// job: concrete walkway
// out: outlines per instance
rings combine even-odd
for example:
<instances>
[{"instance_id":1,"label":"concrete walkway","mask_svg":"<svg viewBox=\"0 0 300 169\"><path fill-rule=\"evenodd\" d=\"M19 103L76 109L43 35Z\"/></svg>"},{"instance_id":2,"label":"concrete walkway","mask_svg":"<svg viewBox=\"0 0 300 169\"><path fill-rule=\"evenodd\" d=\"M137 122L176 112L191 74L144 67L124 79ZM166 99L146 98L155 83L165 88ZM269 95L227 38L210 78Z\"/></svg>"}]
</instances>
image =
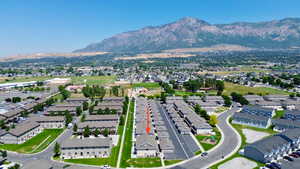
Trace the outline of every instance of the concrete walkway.
<instances>
[{"instance_id":1,"label":"concrete walkway","mask_svg":"<svg viewBox=\"0 0 300 169\"><path fill-rule=\"evenodd\" d=\"M128 118L130 110L131 103L131 99L129 99L129 102L126 115L125 124L123 129L122 140L121 138L121 143L119 151L117 164L117 168L120 168L120 165L122 156L122 152L124 144L125 137L126 133L127 124L128 122Z\"/></svg>"}]
</instances>

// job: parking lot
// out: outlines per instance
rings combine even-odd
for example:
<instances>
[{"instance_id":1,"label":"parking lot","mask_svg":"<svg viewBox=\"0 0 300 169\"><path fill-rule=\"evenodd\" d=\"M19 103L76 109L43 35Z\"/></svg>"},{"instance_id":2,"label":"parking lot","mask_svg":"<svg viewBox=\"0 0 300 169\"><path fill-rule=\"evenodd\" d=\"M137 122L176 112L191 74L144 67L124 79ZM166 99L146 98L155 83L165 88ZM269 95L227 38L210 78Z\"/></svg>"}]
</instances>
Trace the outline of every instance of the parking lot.
<instances>
[{"instance_id":1,"label":"parking lot","mask_svg":"<svg viewBox=\"0 0 300 169\"><path fill-rule=\"evenodd\" d=\"M175 151L171 153L166 153L164 154L166 159L185 159L190 158L194 156L195 152L199 151L200 148L198 147L197 143L195 143L194 139L189 135L184 135L180 134L178 130L176 129L175 125L170 118L167 112L166 111L158 101L157 100L157 104L163 120L164 120L166 125L165 125L172 141L175 147Z\"/></svg>"}]
</instances>

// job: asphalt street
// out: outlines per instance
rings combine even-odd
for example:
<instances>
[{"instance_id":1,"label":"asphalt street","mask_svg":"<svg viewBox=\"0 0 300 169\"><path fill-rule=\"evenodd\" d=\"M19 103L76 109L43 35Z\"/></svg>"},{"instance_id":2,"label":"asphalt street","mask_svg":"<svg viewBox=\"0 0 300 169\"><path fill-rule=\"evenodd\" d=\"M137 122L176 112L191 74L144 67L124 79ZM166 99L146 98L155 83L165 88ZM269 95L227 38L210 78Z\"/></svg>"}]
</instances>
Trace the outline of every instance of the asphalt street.
<instances>
[{"instance_id":1,"label":"asphalt street","mask_svg":"<svg viewBox=\"0 0 300 169\"><path fill-rule=\"evenodd\" d=\"M232 115L232 114L240 108L237 107L233 107L233 108L226 112L225 112L218 117L218 121L219 121L218 125L221 130L222 130L224 134L223 139L224 137L224 142L218 147L212 151L208 153L208 156L195 158L188 161L187 162L172 168L175 169L196 169L207 168L212 164L217 161L222 159L222 157L230 154L239 145L239 137L230 126L226 123L226 119Z\"/></svg>"}]
</instances>

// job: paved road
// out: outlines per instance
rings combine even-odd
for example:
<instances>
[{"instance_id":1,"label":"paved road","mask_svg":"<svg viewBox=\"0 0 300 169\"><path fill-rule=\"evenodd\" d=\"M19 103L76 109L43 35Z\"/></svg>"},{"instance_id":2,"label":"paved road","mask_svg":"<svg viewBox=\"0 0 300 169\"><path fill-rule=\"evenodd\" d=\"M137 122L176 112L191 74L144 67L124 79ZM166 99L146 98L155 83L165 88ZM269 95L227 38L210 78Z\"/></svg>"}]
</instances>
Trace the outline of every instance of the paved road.
<instances>
[{"instance_id":1,"label":"paved road","mask_svg":"<svg viewBox=\"0 0 300 169\"><path fill-rule=\"evenodd\" d=\"M207 168L212 164L217 161L222 159L222 156L226 156L230 154L238 147L239 143L239 137L230 126L226 123L226 119L230 116L236 111L239 109L235 107L230 110L222 114L218 117L219 122L218 127L223 131L224 135L224 142L218 147L209 153L207 157L200 157L192 159L189 161L185 163L175 167L171 167L174 169L194 169Z\"/></svg>"},{"instance_id":2,"label":"paved road","mask_svg":"<svg viewBox=\"0 0 300 169\"><path fill-rule=\"evenodd\" d=\"M36 161L37 164L36 169L41 168L43 168L38 166L43 164L38 163L41 161L47 161L52 167L53 165L53 169L62 169L65 164L56 161L52 161L51 158L53 155L53 151L55 143L53 142L46 150L40 153L29 155L31 154L19 154L11 152L8 152L8 157L6 158L10 161L16 162L21 164L25 167L29 162ZM64 140L68 138L72 135L72 130L70 129L66 129L64 133L57 139L57 142L60 143ZM74 165L72 168L76 168L93 169L97 168L99 169L99 165L98 167L90 167L86 166L82 167Z\"/></svg>"}]
</instances>

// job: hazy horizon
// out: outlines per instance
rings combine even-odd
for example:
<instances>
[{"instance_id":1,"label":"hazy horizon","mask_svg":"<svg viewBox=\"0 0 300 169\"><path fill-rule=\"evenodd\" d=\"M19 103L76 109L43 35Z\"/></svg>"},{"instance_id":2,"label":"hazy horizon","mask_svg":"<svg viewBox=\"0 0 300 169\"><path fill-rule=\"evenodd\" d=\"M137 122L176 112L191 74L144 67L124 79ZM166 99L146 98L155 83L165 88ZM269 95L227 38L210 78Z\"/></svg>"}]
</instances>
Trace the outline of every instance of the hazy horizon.
<instances>
[{"instance_id":1,"label":"hazy horizon","mask_svg":"<svg viewBox=\"0 0 300 169\"><path fill-rule=\"evenodd\" d=\"M40 2L38 1L23 1L11 0L2 2L0 18L3 24L0 28L1 43L0 52L0 57L4 57L13 55L46 52L70 52L76 49L82 48L91 43L98 42L115 34L141 28L147 26L156 26L172 22L184 17L195 17L213 24L220 23L229 23L242 21L251 22L267 21L281 19L289 17L300 17L300 12L298 9L300 2L295 0L288 1L279 0L275 2L271 0L259 1L261 0L255 0L247 2L236 0L229 0L221 2L215 1L203 1L199 2L195 0L187 2L176 2L167 0L163 2L159 1L143 2L134 0L129 3L116 1L102 2L94 0L90 1L61 1L57 0Z\"/></svg>"}]
</instances>

